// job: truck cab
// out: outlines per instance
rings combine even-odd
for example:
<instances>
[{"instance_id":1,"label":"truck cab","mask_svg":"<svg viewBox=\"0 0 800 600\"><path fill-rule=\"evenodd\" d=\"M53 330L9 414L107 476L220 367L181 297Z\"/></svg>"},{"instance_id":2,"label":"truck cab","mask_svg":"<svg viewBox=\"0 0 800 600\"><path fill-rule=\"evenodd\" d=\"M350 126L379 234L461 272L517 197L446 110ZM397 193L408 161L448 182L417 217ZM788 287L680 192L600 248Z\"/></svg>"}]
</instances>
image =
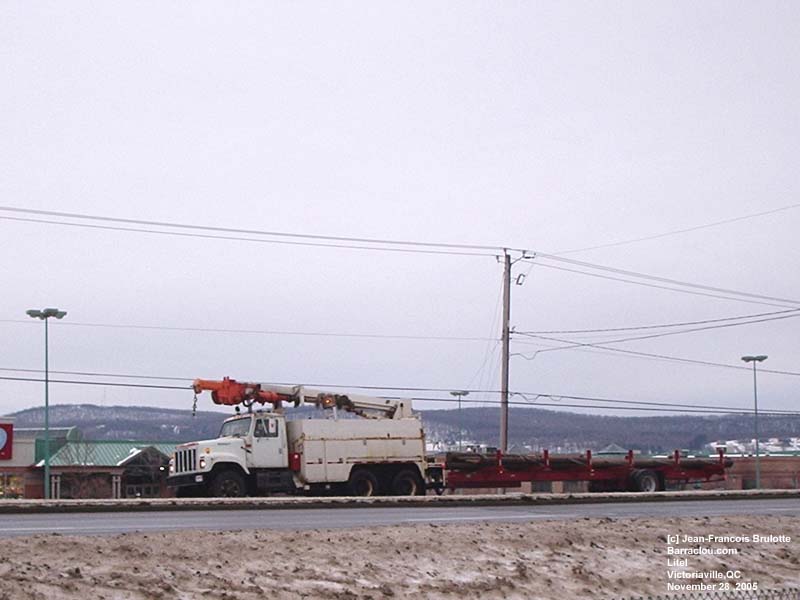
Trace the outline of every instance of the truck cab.
<instances>
[{"instance_id":1,"label":"truck cab","mask_svg":"<svg viewBox=\"0 0 800 600\"><path fill-rule=\"evenodd\" d=\"M232 417L224 421L218 438L189 443L178 446L170 462L169 485L176 487L180 496L200 495L204 490L216 496L242 496L259 491L278 490L289 491L296 487L289 464L285 415L272 412L260 411Z\"/></svg>"}]
</instances>

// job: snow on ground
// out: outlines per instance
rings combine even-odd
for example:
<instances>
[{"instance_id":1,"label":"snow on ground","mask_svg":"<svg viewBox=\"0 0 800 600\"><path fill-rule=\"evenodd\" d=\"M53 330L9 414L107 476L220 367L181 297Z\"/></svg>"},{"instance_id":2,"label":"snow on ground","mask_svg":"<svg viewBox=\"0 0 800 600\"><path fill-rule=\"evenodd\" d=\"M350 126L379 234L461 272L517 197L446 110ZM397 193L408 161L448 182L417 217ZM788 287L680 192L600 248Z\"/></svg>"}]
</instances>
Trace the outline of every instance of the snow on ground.
<instances>
[{"instance_id":1,"label":"snow on ground","mask_svg":"<svg viewBox=\"0 0 800 600\"><path fill-rule=\"evenodd\" d=\"M384 599L388 598L511 599L611 598L630 595L667 594L667 535L683 534L698 535L791 535L792 542L771 544L742 543L710 545L740 548L739 556L692 558L692 570L742 569L745 581L757 581L759 589L800 588L800 523L789 517L753 517L602 519L444 525L432 524L375 527L345 530L201 532L185 532L82 537L51 534L2 540L0 555L0 600L35 599L61 600L68 599L199 599L240 600L276 598Z\"/></svg>"}]
</instances>

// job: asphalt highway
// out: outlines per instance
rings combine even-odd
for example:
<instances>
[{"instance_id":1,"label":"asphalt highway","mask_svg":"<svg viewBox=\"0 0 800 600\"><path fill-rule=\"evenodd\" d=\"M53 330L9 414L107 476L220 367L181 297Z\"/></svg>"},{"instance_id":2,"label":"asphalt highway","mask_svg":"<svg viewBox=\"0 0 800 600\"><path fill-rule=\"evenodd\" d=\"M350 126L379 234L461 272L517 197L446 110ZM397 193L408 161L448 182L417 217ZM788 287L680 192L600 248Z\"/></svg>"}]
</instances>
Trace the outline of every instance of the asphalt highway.
<instances>
[{"instance_id":1,"label":"asphalt highway","mask_svg":"<svg viewBox=\"0 0 800 600\"><path fill-rule=\"evenodd\" d=\"M0 537L8 537L55 533L66 535L104 535L137 532L153 532L183 530L251 530L256 529L295 530L329 528L350 528L370 526L426 523L503 522L522 522L540 520L565 520L585 518L682 517L734 515L782 515L800 517L800 499L754 499L585 504L530 506L389 507L234 510L88 513L0 514Z\"/></svg>"}]
</instances>

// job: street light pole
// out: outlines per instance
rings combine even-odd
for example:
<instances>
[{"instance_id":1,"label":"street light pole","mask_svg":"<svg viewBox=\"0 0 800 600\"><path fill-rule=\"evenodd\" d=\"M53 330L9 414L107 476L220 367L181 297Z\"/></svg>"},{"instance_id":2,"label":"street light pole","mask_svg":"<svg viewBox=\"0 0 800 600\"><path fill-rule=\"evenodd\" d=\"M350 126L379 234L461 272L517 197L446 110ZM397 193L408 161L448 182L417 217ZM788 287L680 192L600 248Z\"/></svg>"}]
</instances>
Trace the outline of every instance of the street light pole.
<instances>
[{"instance_id":1,"label":"street light pole","mask_svg":"<svg viewBox=\"0 0 800 600\"><path fill-rule=\"evenodd\" d=\"M44 499L50 499L50 448L49 415L49 337L48 322L49 318L54 317L61 320L67 313L56 308L46 308L41 310L32 309L25 312L27 315L33 318L37 318L44 321L45 327L45 410L44 414L45 426L45 445L44 468Z\"/></svg>"},{"instance_id":2,"label":"street light pole","mask_svg":"<svg viewBox=\"0 0 800 600\"><path fill-rule=\"evenodd\" d=\"M469 391L463 390L465 391L451 391L450 394L458 398L458 413L459 435L458 446L460 452L462 449L462 441L463 425L461 409L462 397L469 395Z\"/></svg>"},{"instance_id":3,"label":"street light pole","mask_svg":"<svg viewBox=\"0 0 800 600\"><path fill-rule=\"evenodd\" d=\"M754 411L755 448L756 458L756 489L761 489L760 452L759 437L758 414L757 378L757 364L767 359L768 355L763 355L751 356L742 356L742 360L747 363L752 362L753 366Z\"/></svg>"}]
</instances>

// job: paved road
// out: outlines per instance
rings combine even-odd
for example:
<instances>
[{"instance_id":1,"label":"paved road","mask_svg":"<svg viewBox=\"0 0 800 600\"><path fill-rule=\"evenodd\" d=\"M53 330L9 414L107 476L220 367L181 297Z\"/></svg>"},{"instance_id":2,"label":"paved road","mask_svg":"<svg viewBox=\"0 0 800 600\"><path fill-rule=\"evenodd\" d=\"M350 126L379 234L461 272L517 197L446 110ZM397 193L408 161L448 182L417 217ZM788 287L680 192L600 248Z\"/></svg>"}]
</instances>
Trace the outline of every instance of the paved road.
<instances>
[{"instance_id":1,"label":"paved road","mask_svg":"<svg viewBox=\"0 0 800 600\"><path fill-rule=\"evenodd\" d=\"M290 530L324 528L349 528L365 526L426 523L497 522L522 522L538 520L562 520L589 517L604 517L619 518L634 517L711 516L745 514L800 516L800 499L748 499L740 500L691 501L556 505L543 506L417 507L236 510L93 513L60 513L0 515L0 538L58 532L64 535L89 535L182 530L242 530L261 529Z\"/></svg>"}]
</instances>

